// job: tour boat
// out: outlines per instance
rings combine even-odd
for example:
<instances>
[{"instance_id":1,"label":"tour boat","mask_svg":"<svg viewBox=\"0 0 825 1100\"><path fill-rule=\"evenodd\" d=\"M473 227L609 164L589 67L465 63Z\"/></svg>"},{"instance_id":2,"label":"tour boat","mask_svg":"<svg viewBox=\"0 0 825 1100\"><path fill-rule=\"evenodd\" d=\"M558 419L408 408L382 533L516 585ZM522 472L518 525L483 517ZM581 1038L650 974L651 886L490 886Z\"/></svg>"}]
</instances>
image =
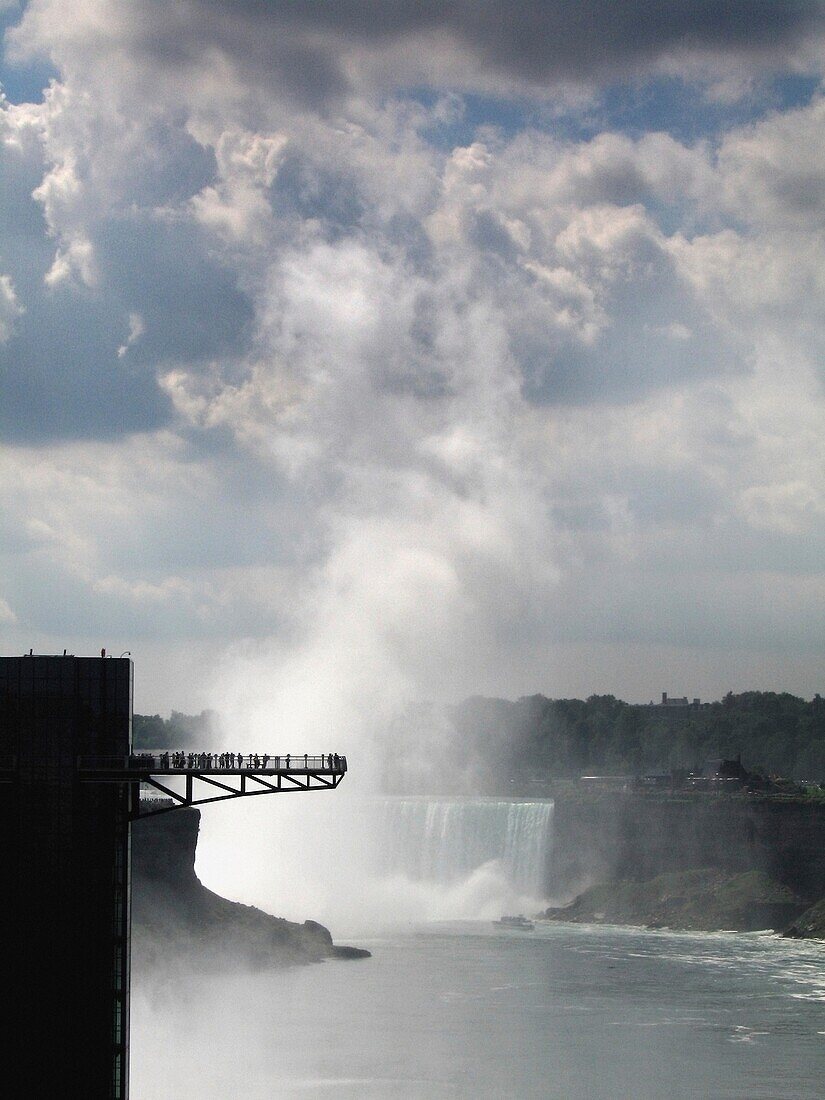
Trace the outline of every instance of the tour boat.
<instances>
[{"instance_id":1,"label":"tour boat","mask_svg":"<svg viewBox=\"0 0 825 1100\"><path fill-rule=\"evenodd\" d=\"M492 923L499 927L511 928L523 931L531 931L535 929L535 924L523 915L505 915L499 920Z\"/></svg>"}]
</instances>

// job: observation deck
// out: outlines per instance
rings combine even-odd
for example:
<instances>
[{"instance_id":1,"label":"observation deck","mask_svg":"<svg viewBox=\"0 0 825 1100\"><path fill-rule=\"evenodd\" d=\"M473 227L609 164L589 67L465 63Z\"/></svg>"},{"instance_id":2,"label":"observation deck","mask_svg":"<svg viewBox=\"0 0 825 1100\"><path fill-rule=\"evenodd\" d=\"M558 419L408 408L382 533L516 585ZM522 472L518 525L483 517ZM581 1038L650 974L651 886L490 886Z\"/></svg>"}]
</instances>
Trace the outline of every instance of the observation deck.
<instances>
[{"instance_id":1,"label":"observation deck","mask_svg":"<svg viewBox=\"0 0 825 1100\"><path fill-rule=\"evenodd\" d=\"M10 947L11 975L3 989L14 1008L7 1076L24 1081L25 1096L62 1096L69 1078L79 1095L97 1100L127 1100L129 1071L130 919L130 829L134 819L232 798L336 789L347 772L347 759L339 754L200 752L166 749L132 752L133 668L130 658L30 654L0 657L0 881L7 887L0 913L0 935Z\"/></svg>"},{"instance_id":2,"label":"observation deck","mask_svg":"<svg viewBox=\"0 0 825 1100\"><path fill-rule=\"evenodd\" d=\"M125 756L78 756L77 761L77 776L82 783L113 783L130 785L130 819L152 816L179 808L256 795L332 790L337 788L347 771L346 757L335 753L314 755L306 754L206 752L163 751L131 753ZM174 802L154 809L139 797L140 786L149 786Z\"/></svg>"}]
</instances>

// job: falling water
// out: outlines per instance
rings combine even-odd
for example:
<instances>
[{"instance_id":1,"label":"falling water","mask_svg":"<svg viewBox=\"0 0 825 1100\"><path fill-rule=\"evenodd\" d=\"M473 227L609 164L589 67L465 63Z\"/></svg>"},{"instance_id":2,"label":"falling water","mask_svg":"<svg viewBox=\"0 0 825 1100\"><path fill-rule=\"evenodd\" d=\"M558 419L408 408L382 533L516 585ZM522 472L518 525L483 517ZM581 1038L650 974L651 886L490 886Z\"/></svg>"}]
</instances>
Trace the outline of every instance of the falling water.
<instances>
[{"instance_id":1,"label":"falling water","mask_svg":"<svg viewBox=\"0 0 825 1100\"><path fill-rule=\"evenodd\" d=\"M197 869L204 882L215 891L294 920L312 916L340 932L413 921L449 919L488 919L512 911L536 912L547 897L548 860L552 838L553 801L485 798L403 797L362 797L343 794L334 798L284 800L276 813L266 812L265 799L244 802L219 816L203 814Z\"/></svg>"},{"instance_id":2,"label":"falling water","mask_svg":"<svg viewBox=\"0 0 825 1100\"><path fill-rule=\"evenodd\" d=\"M379 867L386 874L402 874L413 880L447 886L458 882L486 864L497 862L508 886L515 894L538 898L544 894L548 844L551 839L552 801L524 801L485 799L388 798L381 802L382 838Z\"/></svg>"}]
</instances>

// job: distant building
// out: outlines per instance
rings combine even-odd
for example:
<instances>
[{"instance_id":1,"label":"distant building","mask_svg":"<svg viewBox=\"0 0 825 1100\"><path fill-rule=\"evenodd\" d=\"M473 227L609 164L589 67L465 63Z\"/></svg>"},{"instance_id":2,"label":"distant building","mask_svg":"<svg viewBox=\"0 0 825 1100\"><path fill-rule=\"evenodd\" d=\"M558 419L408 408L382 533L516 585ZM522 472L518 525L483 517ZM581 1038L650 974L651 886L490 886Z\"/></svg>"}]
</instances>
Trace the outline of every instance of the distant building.
<instances>
[{"instance_id":1,"label":"distant building","mask_svg":"<svg viewBox=\"0 0 825 1100\"><path fill-rule=\"evenodd\" d=\"M670 718L681 718L689 716L691 712L699 709L702 705L700 699L695 697L691 700L687 697L670 697L667 692L662 692L661 701L657 703L652 701L644 708L648 711L652 710L655 714Z\"/></svg>"},{"instance_id":2,"label":"distant building","mask_svg":"<svg viewBox=\"0 0 825 1100\"><path fill-rule=\"evenodd\" d=\"M689 774L687 778L687 786L696 789L738 789L745 785L749 778L749 772L743 767L740 756L735 759L712 759L705 761L700 769Z\"/></svg>"}]
</instances>

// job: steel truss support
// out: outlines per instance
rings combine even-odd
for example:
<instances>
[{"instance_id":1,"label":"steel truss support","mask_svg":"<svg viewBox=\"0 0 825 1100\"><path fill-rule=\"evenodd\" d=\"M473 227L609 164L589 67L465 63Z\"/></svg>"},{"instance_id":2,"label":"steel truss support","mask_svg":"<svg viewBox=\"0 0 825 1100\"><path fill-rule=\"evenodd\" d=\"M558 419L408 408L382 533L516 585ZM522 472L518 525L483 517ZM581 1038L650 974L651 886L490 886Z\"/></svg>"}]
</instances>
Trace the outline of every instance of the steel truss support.
<instances>
[{"instance_id":1,"label":"steel truss support","mask_svg":"<svg viewBox=\"0 0 825 1100\"><path fill-rule=\"evenodd\" d=\"M231 754L164 752L134 753L124 757L77 757L77 778L82 783L126 784L129 791L129 820L166 813L172 810L243 797L268 794L282 794L336 789L347 772L347 758L336 754L269 756L238 754L237 759ZM158 808L150 808L150 800L140 801L140 788L143 783L165 796ZM171 780L183 780L183 792L174 784ZM2 779L4 759L0 756L0 777Z\"/></svg>"},{"instance_id":2,"label":"steel truss support","mask_svg":"<svg viewBox=\"0 0 825 1100\"><path fill-rule=\"evenodd\" d=\"M185 789L183 794L166 785L153 776L142 776L139 781L153 788L173 801L174 805L150 810L137 799L131 814L132 819L153 816L180 808L202 805L235 798L271 794L281 794L335 789L343 778L342 774L328 776L311 772L292 774L283 772L269 775L265 779L261 775L246 771L237 773L238 785L234 786L229 783L217 780L214 776L194 771L185 773ZM224 793L198 797L195 781L220 790Z\"/></svg>"}]
</instances>

